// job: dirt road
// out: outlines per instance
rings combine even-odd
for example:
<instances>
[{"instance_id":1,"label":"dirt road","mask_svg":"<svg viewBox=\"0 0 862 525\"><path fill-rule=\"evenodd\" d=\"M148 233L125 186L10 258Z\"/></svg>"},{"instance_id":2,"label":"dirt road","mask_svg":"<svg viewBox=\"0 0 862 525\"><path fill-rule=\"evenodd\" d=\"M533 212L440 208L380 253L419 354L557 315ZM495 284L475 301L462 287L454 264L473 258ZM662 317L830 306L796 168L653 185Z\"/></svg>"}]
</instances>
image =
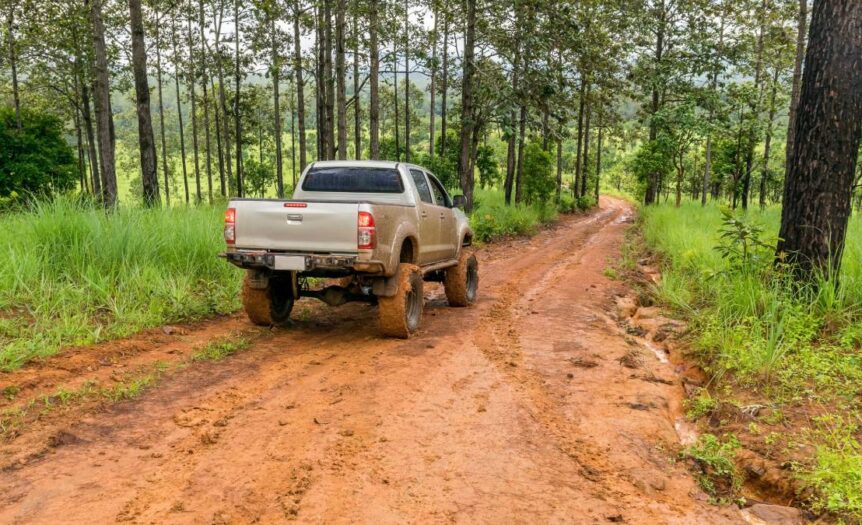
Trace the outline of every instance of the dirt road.
<instances>
[{"instance_id":1,"label":"dirt road","mask_svg":"<svg viewBox=\"0 0 862 525\"><path fill-rule=\"evenodd\" d=\"M605 278L604 271L617 257L632 211L624 202L605 198L600 209L588 216L566 218L530 240L513 240L480 249L480 302L470 309L451 309L437 287L426 291L426 316L420 335L405 342L378 338L373 307L299 307L294 327L258 333L251 347L219 362L193 362L136 399L93 410L72 408L31 422L0 448L4 468L0 473L0 523L278 523L290 520L315 523L692 523L742 523L736 511L709 506L684 467L674 461L680 442L674 427L682 392L672 366L645 349L635 364L625 362L635 344L614 321L614 298L627 291L622 283ZM33 396L65 384L158 360L177 361L209 338L252 327L239 315L74 352L1 378L21 386L19 397Z\"/></svg>"}]
</instances>

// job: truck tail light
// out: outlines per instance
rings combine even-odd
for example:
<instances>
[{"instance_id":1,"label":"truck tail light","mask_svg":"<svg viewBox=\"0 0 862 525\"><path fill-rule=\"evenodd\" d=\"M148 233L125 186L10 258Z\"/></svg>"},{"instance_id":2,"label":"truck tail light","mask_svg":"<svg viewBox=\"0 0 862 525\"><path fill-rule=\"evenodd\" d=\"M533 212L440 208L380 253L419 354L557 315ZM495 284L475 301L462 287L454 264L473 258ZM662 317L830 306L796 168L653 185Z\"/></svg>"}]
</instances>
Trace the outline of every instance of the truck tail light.
<instances>
[{"instance_id":1,"label":"truck tail light","mask_svg":"<svg viewBox=\"0 0 862 525\"><path fill-rule=\"evenodd\" d=\"M372 213L361 211L358 214L358 249L374 249L376 246L376 229L374 219Z\"/></svg>"},{"instance_id":2,"label":"truck tail light","mask_svg":"<svg viewBox=\"0 0 862 525\"><path fill-rule=\"evenodd\" d=\"M235 228L236 216L236 212L235 208L228 208L225 213L224 234L224 239L228 245L234 245L236 238Z\"/></svg>"}]
</instances>

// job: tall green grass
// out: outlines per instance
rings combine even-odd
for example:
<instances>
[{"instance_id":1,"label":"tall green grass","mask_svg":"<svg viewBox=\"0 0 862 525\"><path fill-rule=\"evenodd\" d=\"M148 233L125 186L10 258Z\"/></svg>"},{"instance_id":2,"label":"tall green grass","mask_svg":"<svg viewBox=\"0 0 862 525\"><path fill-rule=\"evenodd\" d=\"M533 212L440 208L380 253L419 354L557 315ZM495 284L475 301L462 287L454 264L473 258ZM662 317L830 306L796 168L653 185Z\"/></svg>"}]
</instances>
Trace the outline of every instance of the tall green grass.
<instances>
[{"instance_id":1,"label":"tall green grass","mask_svg":"<svg viewBox=\"0 0 862 525\"><path fill-rule=\"evenodd\" d=\"M26 211L0 215L4 233L0 240L0 369L13 369L34 358L50 356L65 346L82 345L122 336L159 324L233 311L238 307L240 272L215 256L224 247L221 236L222 208L199 208L145 209L124 207L110 213L68 198L34 204Z\"/></svg>"},{"instance_id":2,"label":"tall green grass","mask_svg":"<svg viewBox=\"0 0 862 525\"><path fill-rule=\"evenodd\" d=\"M772 251L763 249L764 264L735 268L717 252L722 218L719 208L688 202L678 209L670 206L649 207L642 211L642 232L647 245L663 256L662 280L655 291L660 301L690 321L693 337L693 349L719 392L747 392L779 406L800 405L821 414L813 424L814 431L787 429L791 440L809 444L817 452L796 470L798 477L814 486L817 493L810 503L815 509L835 512L854 522L862 522L862 510L859 499L848 495L862 493L862 452L858 422L862 405L862 217L852 217L837 287L833 276L814 275L815 285L798 287L771 264ZM780 221L780 209L772 208L762 211L749 211L743 219L763 227L767 241L774 246ZM839 435L847 438L840 442L822 437Z\"/></svg>"},{"instance_id":3,"label":"tall green grass","mask_svg":"<svg viewBox=\"0 0 862 525\"><path fill-rule=\"evenodd\" d=\"M485 242L495 238L516 235L531 235L536 233L542 225L557 220L559 212L570 212L576 209L583 209L592 206L592 202L588 200L575 204L570 195L563 195L562 201L557 205L552 198L548 201L536 203L514 205L506 206L504 192L499 189L476 189L475 198L476 207L470 218L476 239Z\"/></svg>"}]
</instances>

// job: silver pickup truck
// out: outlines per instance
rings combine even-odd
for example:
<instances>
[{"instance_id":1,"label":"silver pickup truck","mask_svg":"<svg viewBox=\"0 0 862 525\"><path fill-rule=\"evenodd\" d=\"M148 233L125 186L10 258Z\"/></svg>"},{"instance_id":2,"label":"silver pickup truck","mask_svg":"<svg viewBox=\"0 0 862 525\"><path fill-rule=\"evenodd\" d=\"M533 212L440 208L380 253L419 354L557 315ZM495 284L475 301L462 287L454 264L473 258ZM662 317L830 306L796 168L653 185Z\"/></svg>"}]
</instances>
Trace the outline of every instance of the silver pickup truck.
<instances>
[{"instance_id":1,"label":"silver pickup truck","mask_svg":"<svg viewBox=\"0 0 862 525\"><path fill-rule=\"evenodd\" d=\"M291 200L251 199L231 199L225 214L224 236L228 249L221 255L235 265L248 271L243 286L243 306L250 320L259 325L282 325L287 322L295 301L302 297L313 297L335 306L351 301L362 301L379 305L379 325L385 335L406 338L419 327L424 304L423 281L442 281L450 306L468 306L475 301L478 285L478 262L468 248L472 244L473 232L465 215L461 210L462 196L451 198L440 181L422 167L405 163L370 161L327 161L310 164L302 175ZM339 284L322 287L310 287L309 278L336 278Z\"/></svg>"}]
</instances>

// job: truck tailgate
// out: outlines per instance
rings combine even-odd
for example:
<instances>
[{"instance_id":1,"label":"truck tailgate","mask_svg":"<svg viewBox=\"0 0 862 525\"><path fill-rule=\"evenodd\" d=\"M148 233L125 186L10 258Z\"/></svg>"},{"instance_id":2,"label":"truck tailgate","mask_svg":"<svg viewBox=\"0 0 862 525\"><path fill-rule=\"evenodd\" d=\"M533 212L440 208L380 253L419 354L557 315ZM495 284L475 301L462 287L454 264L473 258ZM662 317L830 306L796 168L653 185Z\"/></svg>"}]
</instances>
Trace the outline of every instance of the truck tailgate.
<instances>
[{"instance_id":1,"label":"truck tailgate","mask_svg":"<svg viewBox=\"0 0 862 525\"><path fill-rule=\"evenodd\" d=\"M228 205L236 210L236 248L331 253L357 253L357 219L359 206L358 202L316 202L261 200L234 200Z\"/></svg>"}]
</instances>

